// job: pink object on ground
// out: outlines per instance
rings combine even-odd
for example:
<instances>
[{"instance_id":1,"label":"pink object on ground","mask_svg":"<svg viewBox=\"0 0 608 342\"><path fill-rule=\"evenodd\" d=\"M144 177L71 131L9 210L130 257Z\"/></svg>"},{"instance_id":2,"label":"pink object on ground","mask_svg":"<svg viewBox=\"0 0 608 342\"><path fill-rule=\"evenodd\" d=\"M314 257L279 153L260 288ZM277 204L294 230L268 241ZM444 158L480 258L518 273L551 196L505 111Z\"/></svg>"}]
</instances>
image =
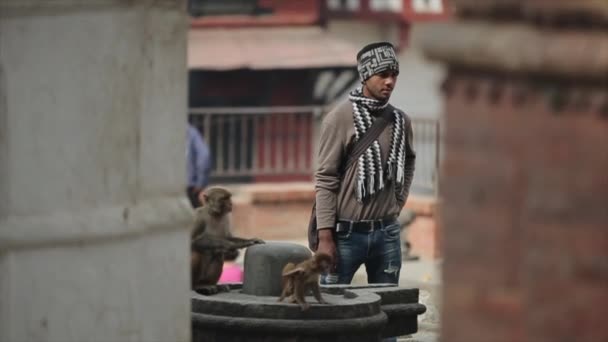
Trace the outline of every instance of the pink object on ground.
<instances>
[{"instance_id":1,"label":"pink object on ground","mask_svg":"<svg viewBox=\"0 0 608 342\"><path fill-rule=\"evenodd\" d=\"M224 263L222 273L218 283L235 283L243 281L243 272L242 268L238 265L233 263Z\"/></svg>"}]
</instances>

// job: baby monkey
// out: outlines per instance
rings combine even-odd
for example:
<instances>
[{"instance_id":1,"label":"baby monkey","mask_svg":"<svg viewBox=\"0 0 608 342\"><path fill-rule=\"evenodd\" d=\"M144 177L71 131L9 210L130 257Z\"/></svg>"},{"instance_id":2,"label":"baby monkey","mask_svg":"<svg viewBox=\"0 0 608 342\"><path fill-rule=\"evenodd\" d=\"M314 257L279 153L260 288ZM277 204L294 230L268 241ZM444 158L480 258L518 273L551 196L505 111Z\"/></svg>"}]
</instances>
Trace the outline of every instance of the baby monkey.
<instances>
[{"instance_id":1,"label":"baby monkey","mask_svg":"<svg viewBox=\"0 0 608 342\"><path fill-rule=\"evenodd\" d=\"M321 273L325 273L330 270L331 262L331 257L323 253L316 253L313 257L298 264L288 263L284 266L282 273L282 283L283 289L279 301L283 301L287 297L287 303L298 303L302 311L306 310L311 306L304 300L307 293L312 290L314 296L319 303L324 304L328 303L321 297L319 282L319 277Z\"/></svg>"}]
</instances>

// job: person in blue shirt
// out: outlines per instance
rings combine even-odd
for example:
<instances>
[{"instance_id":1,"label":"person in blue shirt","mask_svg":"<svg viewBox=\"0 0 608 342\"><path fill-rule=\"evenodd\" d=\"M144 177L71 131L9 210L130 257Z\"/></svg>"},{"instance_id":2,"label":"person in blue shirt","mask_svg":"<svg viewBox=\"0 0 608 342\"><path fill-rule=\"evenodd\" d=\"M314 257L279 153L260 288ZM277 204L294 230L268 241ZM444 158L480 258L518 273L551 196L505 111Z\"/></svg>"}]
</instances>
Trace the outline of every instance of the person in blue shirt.
<instances>
[{"instance_id":1,"label":"person in blue shirt","mask_svg":"<svg viewBox=\"0 0 608 342\"><path fill-rule=\"evenodd\" d=\"M211 154L208 146L205 142L198 129L189 123L187 130L187 149L186 153L187 163L187 195L193 208L197 208L201 206L200 194L208 184L211 171Z\"/></svg>"}]
</instances>

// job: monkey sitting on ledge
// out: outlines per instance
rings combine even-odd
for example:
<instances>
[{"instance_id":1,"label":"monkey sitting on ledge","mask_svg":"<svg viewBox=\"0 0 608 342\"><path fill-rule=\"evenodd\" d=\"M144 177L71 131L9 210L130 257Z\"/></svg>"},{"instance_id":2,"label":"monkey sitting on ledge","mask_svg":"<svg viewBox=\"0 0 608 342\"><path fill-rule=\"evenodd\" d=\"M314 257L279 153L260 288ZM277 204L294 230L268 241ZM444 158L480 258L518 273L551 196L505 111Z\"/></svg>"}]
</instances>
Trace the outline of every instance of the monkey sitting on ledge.
<instances>
[{"instance_id":1,"label":"monkey sitting on ledge","mask_svg":"<svg viewBox=\"0 0 608 342\"><path fill-rule=\"evenodd\" d=\"M298 303L302 311L306 310L311 306L304 300L308 292L312 290L314 296L319 303L326 304L327 302L322 298L319 285L319 275L329 271L331 264L331 257L323 253L316 253L313 257L298 264L288 263L284 266L282 274L282 281L283 289L280 297L279 302L286 298L288 303Z\"/></svg>"},{"instance_id":2,"label":"monkey sitting on ledge","mask_svg":"<svg viewBox=\"0 0 608 342\"><path fill-rule=\"evenodd\" d=\"M229 214L232 210L231 194L228 190L218 187L212 187L203 192L204 205L195 211L195 219L191 237L191 285L192 289L203 287L209 288L216 285L221 275L224 261L224 254L230 250L244 248L265 242L257 238L251 239L246 239L232 236Z\"/></svg>"}]
</instances>

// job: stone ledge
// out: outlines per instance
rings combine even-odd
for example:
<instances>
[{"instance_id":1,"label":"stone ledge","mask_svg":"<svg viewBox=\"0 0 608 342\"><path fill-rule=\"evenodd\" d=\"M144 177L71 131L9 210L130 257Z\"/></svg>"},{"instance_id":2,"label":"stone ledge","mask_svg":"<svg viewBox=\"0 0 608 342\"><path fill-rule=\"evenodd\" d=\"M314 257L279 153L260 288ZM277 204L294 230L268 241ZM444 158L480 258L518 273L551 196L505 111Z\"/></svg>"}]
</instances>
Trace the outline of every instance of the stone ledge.
<instances>
[{"instance_id":1,"label":"stone ledge","mask_svg":"<svg viewBox=\"0 0 608 342\"><path fill-rule=\"evenodd\" d=\"M435 197L412 195L410 195L406 201L405 208L409 209L415 212L417 216L435 216L437 212L438 201Z\"/></svg>"},{"instance_id":2,"label":"stone ledge","mask_svg":"<svg viewBox=\"0 0 608 342\"><path fill-rule=\"evenodd\" d=\"M283 203L294 204L308 203L311 205L315 198L315 193L314 184L309 182L295 182L291 183L263 183L243 185L218 185L225 187L233 193L233 201L237 204L266 205L271 205ZM418 216L433 216L436 214L438 202L436 198L431 196L422 196L411 193L404 207L413 210Z\"/></svg>"},{"instance_id":3,"label":"stone ledge","mask_svg":"<svg viewBox=\"0 0 608 342\"><path fill-rule=\"evenodd\" d=\"M184 230L190 229L193 218L193 212L187 199L182 197L164 197L149 199L133 205L105 207L82 212L66 212L47 215L28 217L9 217L0 221L0 250L34 247L55 246L62 244L87 243L136 235L152 231L161 231Z\"/></svg>"},{"instance_id":4,"label":"stone ledge","mask_svg":"<svg viewBox=\"0 0 608 342\"><path fill-rule=\"evenodd\" d=\"M455 65L470 67L483 68L505 72L526 73L534 73L569 78L603 81L608 73L608 37L602 32L574 31L551 31L535 28L525 24L496 24L479 20L469 20L460 22L449 22L437 24L423 24L419 30L424 37L419 43L429 58ZM579 53L582 51L591 51L594 53ZM446 35L454 39L445 40ZM530 44L521 45L524 41Z\"/></svg>"},{"instance_id":5,"label":"stone ledge","mask_svg":"<svg viewBox=\"0 0 608 342\"><path fill-rule=\"evenodd\" d=\"M295 190L279 191L259 191L252 194L251 201L253 205L258 204L262 205L267 204L275 204L287 202L293 203L297 202L301 202L312 203L315 198L315 193L314 189L308 190L301 190L293 189Z\"/></svg>"}]
</instances>

